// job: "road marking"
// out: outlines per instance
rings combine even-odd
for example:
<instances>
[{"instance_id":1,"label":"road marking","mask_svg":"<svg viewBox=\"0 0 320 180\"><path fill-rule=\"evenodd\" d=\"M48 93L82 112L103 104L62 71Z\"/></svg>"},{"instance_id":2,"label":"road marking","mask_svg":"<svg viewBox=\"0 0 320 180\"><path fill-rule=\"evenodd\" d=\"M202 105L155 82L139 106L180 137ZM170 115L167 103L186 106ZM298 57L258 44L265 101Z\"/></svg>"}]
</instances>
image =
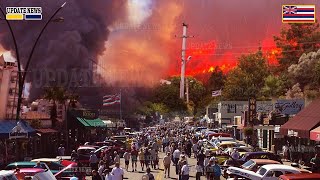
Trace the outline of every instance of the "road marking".
<instances>
[{"instance_id":1,"label":"road marking","mask_svg":"<svg viewBox=\"0 0 320 180\"><path fill-rule=\"evenodd\" d=\"M156 175L156 180L162 180L164 176L164 167L162 161L161 162L159 158L159 170L157 177ZM160 169L163 169L163 171L161 170Z\"/></svg>"}]
</instances>

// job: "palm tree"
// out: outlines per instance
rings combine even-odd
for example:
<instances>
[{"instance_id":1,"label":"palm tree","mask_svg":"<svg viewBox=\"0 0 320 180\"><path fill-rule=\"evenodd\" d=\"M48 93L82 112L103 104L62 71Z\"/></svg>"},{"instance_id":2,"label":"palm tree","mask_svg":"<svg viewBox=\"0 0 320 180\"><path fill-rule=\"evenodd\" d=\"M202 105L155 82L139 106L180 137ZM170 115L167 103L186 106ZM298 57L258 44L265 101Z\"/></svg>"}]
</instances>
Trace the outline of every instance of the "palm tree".
<instances>
[{"instance_id":1,"label":"palm tree","mask_svg":"<svg viewBox=\"0 0 320 180\"><path fill-rule=\"evenodd\" d=\"M46 99L50 102L52 102L52 106L50 110L50 118L52 121L53 128L54 127L56 126L57 118L57 103L64 104L65 104L65 102L68 98L66 90L62 87L54 86L53 87L49 87L45 89L44 95L44 99Z\"/></svg>"}]
</instances>

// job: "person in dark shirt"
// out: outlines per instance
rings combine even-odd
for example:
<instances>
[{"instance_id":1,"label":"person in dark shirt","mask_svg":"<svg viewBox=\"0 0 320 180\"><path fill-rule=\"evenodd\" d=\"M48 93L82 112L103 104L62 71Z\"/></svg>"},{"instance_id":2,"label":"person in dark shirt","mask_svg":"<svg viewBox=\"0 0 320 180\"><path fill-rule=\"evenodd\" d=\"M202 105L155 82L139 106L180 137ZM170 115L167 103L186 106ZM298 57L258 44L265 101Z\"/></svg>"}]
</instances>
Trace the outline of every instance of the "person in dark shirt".
<instances>
[{"instance_id":1,"label":"person in dark shirt","mask_svg":"<svg viewBox=\"0 0 320 180\"><path fill-rule=\"evenodd\" d=\"M319 173L320 171L320 154L318 153L317 153L314 158L311 159L310 162L312 165L312 172L315 173Z\"/></svg>"},{"instance_id":2,"label":"person in dark shirt","mask_svg":"<svg viewBox=\"0 0 320 180\"><path fill-rule=\"evenodd\" d=\"M202 149L199 154L197 156L197 161L199 162L203 169L204 171L204 160L206 157L203 152Z\"/></svg>"},{"instance_id":3,"label":"person in dark shirt","mask_svg":"<svg viewBox=\"0 0 320 180\"><path fill-rule=\"evenodd\" d=\"M102 180L100 175L98 174L96 170L93 170L92 173L92 180Z\"/></svg>"}]
</instances>

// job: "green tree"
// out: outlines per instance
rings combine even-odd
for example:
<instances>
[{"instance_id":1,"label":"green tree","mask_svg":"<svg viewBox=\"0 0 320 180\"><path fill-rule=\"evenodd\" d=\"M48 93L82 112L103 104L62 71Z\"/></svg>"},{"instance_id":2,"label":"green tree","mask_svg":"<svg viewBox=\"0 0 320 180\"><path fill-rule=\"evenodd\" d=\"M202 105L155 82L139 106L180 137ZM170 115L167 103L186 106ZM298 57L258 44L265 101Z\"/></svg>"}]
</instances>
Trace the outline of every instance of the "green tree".
<instances>
[{"instance_id":1,"label":"green tree","mask_svg":"<svg viewBox=\"0 0 320 180\"><path fill-rule=\"evenodd\" d=\"M290 24L288 28L283 28L281 31L279 36L274 36L274 40L277 47L281 49L282 53L280 58L279 56L279 72L285 72L289 66L293 64L297 64L300 56L304 53L306 53L318 50L320 46L320 38L319 23L310 24L312 23L302 24Z\"/></svg>"},{"instance_id":2,"label":"green tree","mask_svg":"<svg viewBox=\"0 0 320 180\"><path fill-rule=\"evenodd\" d=\"M180 99L179 95L180 89L180 77L172 77L168 80L172 83L170 84L165 84L155 87L152 102L158 103L162 103L172 112L178 112L181 114L187 114L188 108L189 105L189 109L193 110L192 114L196 114L196 111L200 105L202 98L205 94L205 88L203 84L199 81L196 79L192 77L188 77L187 76L186 81L188 81L189 93L189 102L191 102L187 105L184 100Z\"/></svg>"},{"instance_id":3,"label":"green tree","mask_svg":"<svg viewBox=\"0 0 320 180\"><path fill-rule=\"evenodd\" d=\"M243 55L239 58L237 67L229 72L227 76L222 94L224 99L229 100L247 100L248 98L253 96L258 97L260 94L260 90L264 87L264 83L265 79L269 74L267 66L265 57L263 56L261 51L256 52L258 53L254 53L247 55Z\"/></svg>"},{"instance_id":4,"label":"green tree","mask_svg":"<svg viewBox=\"0 0 320 180\"><path fill-rule=\"evenodd\" d=\"M274 75L270 75L264 79L265 83L265 84L261 91L261 94L266 97L269 98L276 98L284 94L284 83L280 77Z\"/></svg>"},{"instance_id":5,"label":"green tree","mask_svg":"<svg viewBox=\"0 0 320 180\"><path fill-rule=\"evenodd\" d=\"M224 84L226 77L222 71L217 65L214 69L214 70L211 75L207 83L206 87L209 92L216 90L223 89L221 88L225 85Z\"/></svg>"},{"instance_id":6,"label":"green tree","mask_svg":"<svg viewBox=\"0 0 320 180\"><path fill-rule=\"evenodd\" d=\"M69 101L71 107L75 107L76 105L77 99L78 101L79 96L75 94L71 94L66 91L63 87L56 86L52 86L52 87L45 88L44 93L44 99L46 99L53 104L50 110L50 117L52 121L53 125L53 127L55 127L57 120L57 103L63 104L66 111L66 102Z\"/></svg>"}]
</instances>

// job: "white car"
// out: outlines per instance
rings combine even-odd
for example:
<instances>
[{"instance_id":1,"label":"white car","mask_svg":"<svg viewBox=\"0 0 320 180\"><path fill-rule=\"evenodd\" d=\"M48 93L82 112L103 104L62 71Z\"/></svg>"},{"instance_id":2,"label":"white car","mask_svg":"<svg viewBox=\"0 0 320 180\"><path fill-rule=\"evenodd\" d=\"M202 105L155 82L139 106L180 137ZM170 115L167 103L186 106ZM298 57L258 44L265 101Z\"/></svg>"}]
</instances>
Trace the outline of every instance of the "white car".
<instances>
[{"instance_id":1,"label":"white car","mask_svg":"<svg viewBox=\"0 0 320 180\"><path fill-rule=\"evenodd\" d=\"M304 172L309 172L306 170L304 170L290 166L281 164L273 164L269 165L265 165L260 168L257 172L250 171L235 167L230 167L227 169L227 173L229 177L236 177L237 179L241 179L262 180L278 180L279 176L285 174L298 174ZM228 178L228 180L233 180L236 178Z\"/></svg>"},{"instance_id":2,"label":"white car","mask_svg":"<svg viewBox=\"0 0 320 180\"><path fill-rule=\"evenodd\" d=\"M9 171L5 170L1 170L0 173L0 179L3 180L1 179L7 180L5 179L14 180L18 180L15 175L14 173L15 172L11 170Z\"/></svg>"}]
</instances>

